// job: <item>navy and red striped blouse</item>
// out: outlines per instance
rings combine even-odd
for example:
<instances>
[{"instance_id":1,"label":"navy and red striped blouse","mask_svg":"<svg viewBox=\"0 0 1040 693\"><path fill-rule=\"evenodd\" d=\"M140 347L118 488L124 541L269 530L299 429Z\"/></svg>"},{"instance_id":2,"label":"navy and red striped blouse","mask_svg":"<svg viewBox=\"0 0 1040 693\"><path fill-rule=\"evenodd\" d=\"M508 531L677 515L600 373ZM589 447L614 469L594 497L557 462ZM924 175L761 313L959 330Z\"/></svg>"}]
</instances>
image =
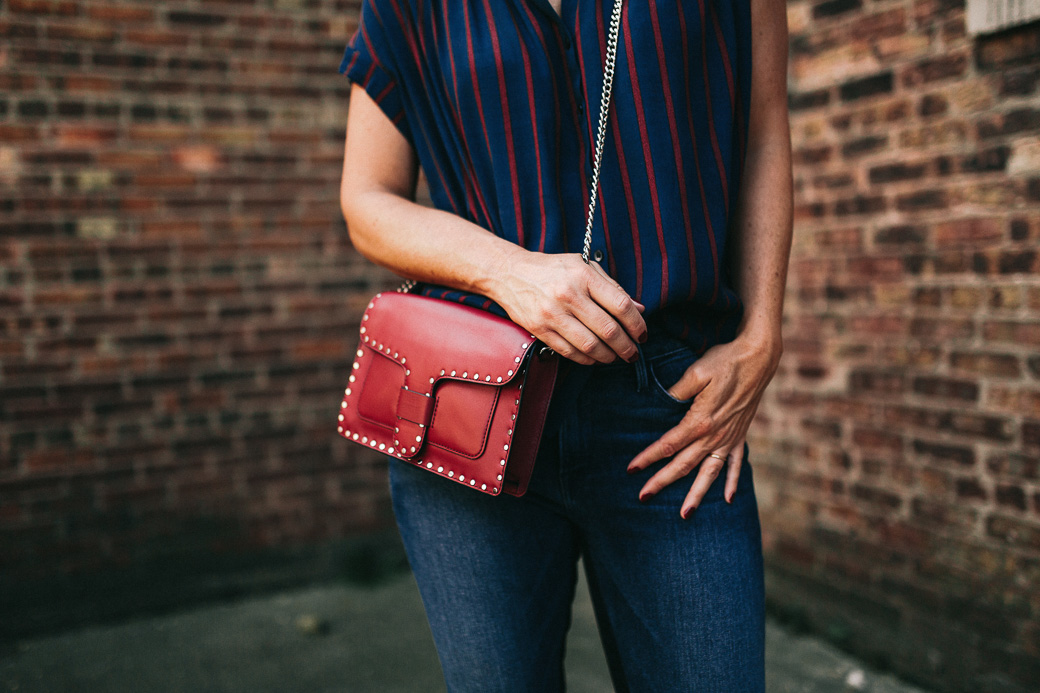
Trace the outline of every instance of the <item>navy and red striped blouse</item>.
<instances>
[{"instance_id":1,"label":"navy and red striped blouse","mask_svg":"<svg viewBox=\"0 0 1040 693\"><path fill-rule=\"evenodd\" d=\"M582 252L607 38L613 0L563 0L559 15L547 0L363 0L358 30L349 40L339 70L364 88L415 149L436 207L455 213L527 249L549 253ZM593 255L630 294L645 305L649 330L661 329L700 350L733 338L744 307L731 282L728 250L745 151L751 74L750 0L625 0L621 24L592 241ZM487 299L435 286L423 291L503 312Z\"/></svg>"}]
</instances>

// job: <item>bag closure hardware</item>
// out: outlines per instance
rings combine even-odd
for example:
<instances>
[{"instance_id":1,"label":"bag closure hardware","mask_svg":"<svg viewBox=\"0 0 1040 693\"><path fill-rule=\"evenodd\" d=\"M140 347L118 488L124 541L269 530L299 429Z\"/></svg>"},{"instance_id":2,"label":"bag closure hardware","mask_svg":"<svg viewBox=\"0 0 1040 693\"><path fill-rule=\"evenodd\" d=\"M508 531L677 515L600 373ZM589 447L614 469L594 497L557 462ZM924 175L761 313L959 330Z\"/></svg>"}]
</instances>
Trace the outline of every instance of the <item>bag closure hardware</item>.
<instances>
[{"instance_id":1,"label":"bag closure hardware","mask_svg":"<svg viewBox=\"0 0 1040 693\"><path fill-rule=\"evenodd\" d=\"M397 418L406 420L424 427L428 425L433 411L434 399L430 394L421 393L402 386L397 405Z\"/></svg>"},{"instance_id":2,"label":"bag closure hardware","mask_svg":"<svg viewBox=\"0 0 1040 693\"><path fill-rule=\"evenodd\" d=\"M404 457L413 457L421 452L425 439L425 435L431 419L435 401L433 395L415 391L405 387L400 388L396 409L397 425L395 429L394 442Z\"/></svg>"}]
</instances>

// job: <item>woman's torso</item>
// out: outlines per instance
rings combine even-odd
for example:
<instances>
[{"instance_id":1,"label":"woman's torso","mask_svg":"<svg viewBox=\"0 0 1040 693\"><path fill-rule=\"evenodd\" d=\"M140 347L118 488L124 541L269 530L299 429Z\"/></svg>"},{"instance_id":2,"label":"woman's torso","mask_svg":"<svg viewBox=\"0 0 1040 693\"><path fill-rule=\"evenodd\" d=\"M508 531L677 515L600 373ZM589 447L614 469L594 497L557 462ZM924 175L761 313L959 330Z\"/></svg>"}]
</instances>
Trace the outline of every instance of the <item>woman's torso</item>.
<instances>
[{"instance_id":1,"label":"woman's torso","mask_svg":"<svg viewBox=\"0 0 1040 693\"><path fill-rule=\"evenodd\" d=\"M350 40L340 71L364 85L416 148L435 206L458 214L530 250L550 253L580 252L584 239L603 67L613 0L364 0L361 30ZM743 309L728 269L736 198L743 164L750 89L751 49L749 0L624 0L592 241L605 269L634 297L647 306L648 323L700 350L733 337ZM423 291L502 311L484 298L429 286Z\"/></svg>"}]
</instances>

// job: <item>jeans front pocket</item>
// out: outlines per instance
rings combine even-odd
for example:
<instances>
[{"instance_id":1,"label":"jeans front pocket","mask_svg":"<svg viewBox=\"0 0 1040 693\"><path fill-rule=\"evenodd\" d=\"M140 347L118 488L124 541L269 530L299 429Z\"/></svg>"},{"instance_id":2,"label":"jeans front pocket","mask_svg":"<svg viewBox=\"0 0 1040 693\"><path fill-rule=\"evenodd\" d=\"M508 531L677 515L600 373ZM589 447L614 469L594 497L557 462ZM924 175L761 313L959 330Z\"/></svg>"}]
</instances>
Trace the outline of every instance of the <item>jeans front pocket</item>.
<instances>
[{"instance_id":1,"label":"jeans front pocket","mask_svg":"<svg viewBox=\"0 0 1040 693\"><path fill-rule=\"evenodd\" d=\"M697 358L695 353L689 349L683 349L676 351L670 352L648 359L647 366L651 388L658 397L670 404L678 406L689 406L695 398L678 399L668 392L668 388L677 383L689 367Z\"/></svg>"}]
</instances>

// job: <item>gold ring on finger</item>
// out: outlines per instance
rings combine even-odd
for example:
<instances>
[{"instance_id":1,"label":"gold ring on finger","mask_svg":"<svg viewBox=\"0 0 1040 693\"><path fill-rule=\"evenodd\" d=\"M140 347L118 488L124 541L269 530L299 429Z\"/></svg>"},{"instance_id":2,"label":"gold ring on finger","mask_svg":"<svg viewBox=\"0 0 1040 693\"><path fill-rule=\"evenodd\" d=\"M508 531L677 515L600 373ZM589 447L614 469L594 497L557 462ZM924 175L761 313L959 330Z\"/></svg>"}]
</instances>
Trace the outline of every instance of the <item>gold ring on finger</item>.
<instances>
[{"instance_id":1,"label":"gold ring on finger","mask_svg":"<svg viewBox=\"0 0 1040 693\"><path fill-rule=\"evenodd\" d=\"M714 457L721 460L725 460L725 458L715 453L710 453L709 455L710 457Z\"/></svg>"}]
</instances>

